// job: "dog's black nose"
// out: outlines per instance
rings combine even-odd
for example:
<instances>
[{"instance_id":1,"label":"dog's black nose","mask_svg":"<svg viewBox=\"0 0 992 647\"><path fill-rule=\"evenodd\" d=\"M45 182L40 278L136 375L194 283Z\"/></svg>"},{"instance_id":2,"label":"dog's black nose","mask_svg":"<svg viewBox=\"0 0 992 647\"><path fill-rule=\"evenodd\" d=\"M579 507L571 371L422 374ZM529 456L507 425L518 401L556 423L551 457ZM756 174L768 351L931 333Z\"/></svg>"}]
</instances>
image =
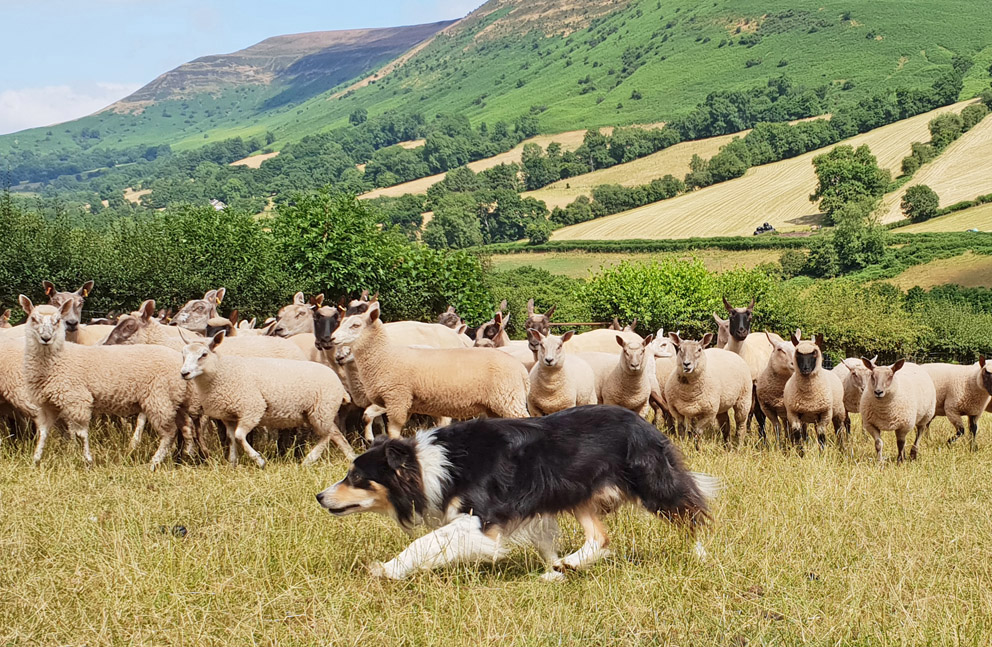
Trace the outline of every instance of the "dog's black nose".
<instances>
[{"instance_id":1,"label":"dog's black nose","mask_svg":"<svg viewBox=\"0 0 992 647\"><path fill-rule=\"evenodd\" d=\"M315 497L319 504L322 504L322 493L318 493Z\"/></svg>"}]
</instances>

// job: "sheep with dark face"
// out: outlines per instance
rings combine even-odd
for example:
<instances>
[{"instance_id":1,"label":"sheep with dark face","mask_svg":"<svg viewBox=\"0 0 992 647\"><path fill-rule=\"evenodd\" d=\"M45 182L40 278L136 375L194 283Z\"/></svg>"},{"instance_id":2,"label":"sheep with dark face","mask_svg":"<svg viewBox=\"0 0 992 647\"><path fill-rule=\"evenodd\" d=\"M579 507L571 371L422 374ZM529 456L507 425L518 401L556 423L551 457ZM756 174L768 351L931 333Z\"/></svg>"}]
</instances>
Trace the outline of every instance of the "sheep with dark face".
<instances>
[{"instance_id":1,"label":"sheep with dark face","mask_svg":"<svg viewBox=\"0 0 992 647\"><path fill-rule=\"evenodd\" d=\"M834 374L823 369L823 336L818 334L813 341L800 339L795 335L791 336L794 349L794 369L784 388L783 398L790 430L794 441L797 445L801 443L804 435L803 431L806 425L813 424L821 447L825 444L825 428L832 421L838 440L839 446L843 447L847 416L844 406L844 388L839 378Z\"/></svg>"},{"instance_id":2,"label":"sheep with dark face","mask_svg":"<svg viewBox=\"0 0 992 647\"><path fill-rule=\"evenodd\" d=\"M932 379L920 366L900 360L891 366L878 366L871 360L863 358L863 363L871 372L862 395L860 410L864 430L875 439L876 458L879 462L883 462L881 430L895 430L898 450L897 459L901 463L905 457L905 442L909 431L916 428L916 434L909 458L916 458L918 441L926 432L936 410L936 390Z\"/></svg>"}]
</instances>

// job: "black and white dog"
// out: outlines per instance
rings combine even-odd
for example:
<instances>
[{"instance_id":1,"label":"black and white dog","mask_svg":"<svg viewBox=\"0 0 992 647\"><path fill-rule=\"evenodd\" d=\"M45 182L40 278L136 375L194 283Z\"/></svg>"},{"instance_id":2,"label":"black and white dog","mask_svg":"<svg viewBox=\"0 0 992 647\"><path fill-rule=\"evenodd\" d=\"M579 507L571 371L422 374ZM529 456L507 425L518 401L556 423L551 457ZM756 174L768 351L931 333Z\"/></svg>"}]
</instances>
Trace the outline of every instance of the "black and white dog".
<instances>
[{"instance_id":1,"label":"black and white dog","mask_svg":"<svg viewBox=\"0 0 992 647\"><path fill-rule=\"evenodd\" d=\"M533 545L550 566L543 578L560 579L564 571L586 568L607 555L608 535L600 517L626 502L638 503L650 512L684 525L692 533L710 518L708 503L720 489L717 478L686 470L680 451L660 432L632 411L612 406L582 406L537 419L478 419L420 432L414 438L381 440L355 459L345 478L317 495L318 503L336 516L369 511L391 516L407 529L422 521L436 530L416 540L392 561L372 566L373 574L398 580L419 569L429 569L460 561L496 560L505 556L514 546ZM554 546L558 531L556 514L571 513L583 527L586 540L580 549L559 560ZM697 540L696 555L706 555Z\"/></svg>"}]
</instances>

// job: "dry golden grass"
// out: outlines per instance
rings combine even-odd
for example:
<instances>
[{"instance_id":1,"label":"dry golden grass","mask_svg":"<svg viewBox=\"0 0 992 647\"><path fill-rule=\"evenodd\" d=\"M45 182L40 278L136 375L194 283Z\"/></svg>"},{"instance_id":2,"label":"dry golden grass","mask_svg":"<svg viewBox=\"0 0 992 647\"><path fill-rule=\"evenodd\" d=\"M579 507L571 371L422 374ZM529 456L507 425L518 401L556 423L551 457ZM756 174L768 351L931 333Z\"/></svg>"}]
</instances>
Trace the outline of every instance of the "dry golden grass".
<instances>
[{"instance_id":1,"label":"dry golden grass","mask_svg":"<svg viewBox=\"0 0 992 647\"><path fill-rule=\"evenodd\" d=\"M819 221L816 207L807 199L817 185L811 159L826 151L818 150L787 160L752 168L742 177L668 200L558 230L552 236L552 240L687 238L685 237L748 235L762 222L769 222L780 230L794 230ZM927 124L936 115L950 111L959 112L969 102L961 102L868 132L840 143L858 146L867 143L882 167L897 171L902 158L907 154L911 142L929 140Z\"/></svg>"},{"instance_id":2,"label":"dry golden grass","mask_svg":"<svg viewBox=\"0 0 992 647\"><path fill-rule=\"evenodd\" d=\"M135 204L140 204L141 197L151 193L151 189L145 189L136 191L129 187L125 189L123 197L127 200Z\"/></svg>"},{"instance_id":3,"label":"dry golden grass","mask_svg":"<svg viewBox=\"0 0 992 647\"><path fill-rule=\"evenodd\" d=\"M591 196L592 187L603 184L620 184L626 186L634 186L648 183L669 174L681 179L689 172L689 163L695 153L707 159L719 152L720 148L741 134L736 134L693 141L685 142L634 161L556 182L541 189L523 194L544 201L550 209L567 206L580 195Z\"/></svg>"},{"instance_id":4,"label":"dry golden grass","mask_svg":"<svg viewBox=\"0 0 992 647\"><path fill-rule=\"evenodd\" d=\"M988 203L932 219L921 223L917 223L901 227L894 230L896 232L916 233L927 232L957 232L975 228L985 232L992 231L992 203Z\"/></svg>"},{"instance_id":5,"label":"dry golden grass","mask_svg":"<svg viewBox=\"0 0 992 647\"><path fill-rule=\"evenodd\" d=\"M955 284L967 287L987 287L992 284L992 257L969 252L945 259L937 259L924 264L911 267L887 281L898 286L904 290L917 286L925 288L947 284Z\"/></svg>"},{"instance_id":6,"label":"dry golden grass","mask_svg":"<svg viewBox=\"0 0 992 647\"><path fill-rule=\"evenodd\" d=\"M499 565L459 565L398 583L370 580L367 564L393 556L410 541L392 522L374 515L334 519L319 509L312 495L343 474L346 465L339 459L310 469L276 458L264 472L245 466L235 469L213 460L201 467L168 467L152 475L143 463L152 449L146 443L139 461L122 457L120 432L94 431L97 468L85 471L76 446L54 439L41 469L30 468L30 444L6 442L0 452L0 555L0 645L160 645L678 645L984 645L992 631L992 567L987 555L992 529L987 503L992 497L992 427L986 419L980 431L980 451L943 444L951 428L937 422L916 463L876 467L867 438L856 428L853 456L811 448L805 458L775 450L726 450L714 440L686 452L690 467L720 476L727 488L714 507L716 525L703 539L711 556L703 563L690 556L688 542L671 526L629 509L609 518L615 556L557 586L537 580L542 568L535 554L521 551ZM575 548L582 540L574 522L565 521L562 548ZM189 529L184 538L171 534L177 524ZM893 437L885 435L887 456L892 456Z\"/></svg>"},{"instance_id":7,"label":"dry golden grass","mask_svg":"<svg viewBox=\"0 0 992 647\"><path fill-rule=\"evenodd\" d=\"M901 201L908 187L922 184L930 187L939 195L941 208L946 206L992 192L992 118L987 117L950 145L935 159L917 171L910 182L886 197L883 204L883 222L898 221L904 217L900 208Z\"/></svg>"},{"instance_id":8,"label":"dry golden grass","mask_svg":"<svg viewBox=\"0 0 992 647\"><path fill-rule=\"evenodd\" d=\"M701 260L708 270L715 272L721 272L740 267L752 268L765 263L773 263L778 261L781 255L781 250L753 250L728 252L724 250L695 250L691 252L679 253L603 253L578 251L507 254L497 254L490 257L494 269L503 271L529 265L574 278L589 278L591 272L626 261L647 262L669 258L688 259L695 258Z\"/></svg>"},{"instance_id":9,"label":"dry golden grass","mask_svg":"<svg viewBox=\"0 0 992 647\"><path fill-rule=\"evenodd\" d=\"M237 161L230 163L231 166L245 166L249 168L258 169L264 161L271 159L279 155L279 151L275 151L270 153L263 153L249 156Z\"/></svg>"},{"instance_id":10,"label":"dry golden grass","mask_svg":"<svg viewBox=\"0 0 992 647\"><path fill-rule=\"evenodd\" d=\"M398 143L397 145L405 149L411 150L422 146L426 143L426 139L417 139L415 140L411 140Z\"/></svg>"}]
</instances>

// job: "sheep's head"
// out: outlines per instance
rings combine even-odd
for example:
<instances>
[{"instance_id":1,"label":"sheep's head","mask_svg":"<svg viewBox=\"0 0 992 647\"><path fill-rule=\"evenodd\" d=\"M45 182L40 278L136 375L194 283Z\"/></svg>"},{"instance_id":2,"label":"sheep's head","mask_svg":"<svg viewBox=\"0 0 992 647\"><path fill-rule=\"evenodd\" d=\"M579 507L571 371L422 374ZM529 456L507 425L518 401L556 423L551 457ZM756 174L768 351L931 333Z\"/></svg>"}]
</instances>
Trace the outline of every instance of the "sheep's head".
<instances>
[{"instance_id":1,"label":"sheep's head","mask_svg":"<svg viewBox=\"0 0 992 647\"><path fill-rule=\"evenodd\" d=\"M795 366L797 371L803 376L807 376L820 369L823 358L822 354L823 338L822 334L817 334L813 340L800 340L798 336L794 334L791 337L792 343L795 348Z\"/></svg>"},{"instance_id":2,"label":"sheep's head","mask_svg":"<svg viewBox=\"0 0 992 647\"><path fill-rule=\"evenodd\" d=\"M496 312L493 319L479 326L476 332L474 346L481 346L483 341L487 340L492 343L492 347L497 347L505 345L504 331L509 320L509 314L504 316L502 312ZM530 338L528 335L529 344L535 353L537 347L530 343Z\"/></svg>"},{"instance_id":3,"label":"sheep's head","mask_svg":"<svg viewBox=\"0 0 992 647\"><path fill-rule=\"evenodd\" d=\"M59 292L51 282L43 281L44 292L49 298L49 305L60 308L67 302L71 304L70 310L63 317L64 324L68 332L73 332L77 329L81 319L84 300L91 292L94 286L94 281L89 280L75 292Z\"/></svg>"},{"instance_id":4,"label":"sheep's head","mask_svg":"<svg viewBox=\"0 0 992 647\"><path fill-rule=\"evenodd\" d=\"M144 343L143 333L149 325L157 325L154 300L146 300L141 305L138 310L130 314L122 315L113 329L104 341L104 345L119 345Z\"/></svg>"},{"instance_id":5,"label":"sheep's head","mask_svg":"<svg viewBox=\"0 0 992 647\"><path fill-rule=\"evenodd\" d=\"M842 361L851 374L851 378L852 382L859 392L863 392L871 376L871 369L867 368L862 360L848 358ZM877 362L878 356L877 355L869 361L873 364Z\"/></svg>"},{"instance_id":6,"label":"sheep's head","mask_svg":"<svg viewBox=\"0 0 992 647\"><path fill-rule=\"evenodd\" d=\"M236 335L239 313L235 308L228 317L213 317L207 320L205 337L213 337L217 332L224 331L228 337Z\"/></svg>"},{"instance_id":7,"label":"sheep's head","mask_svg":"<svg viewBox=\"0 0 992 647\"><path fill-rule=\"evenodd\" d=\"M343 308L339 306L321 306L313 311L313 328L315 339L315 347L321 351L330 350L334 348L332 336L339 325L344 312Z\"/></svg>"},{"instance_id":8,"label":"sheep's head","mask_svg":"<svg viewBox=\"0 0 992 647\"><path fill-rule=\"evenodd\" d=\"M378 301L378 292L369 299L369 290L363 290L358 299L352 300L348 303L345 314L349 316L357 314L363 314L367 312L371 304Z\"/></svg>"},{"instance_id":9,"label":"sheep's head","mask_svg":"<svg viewBox=\"0 0 992 647\"><path fill-rule=\"evenodd\" d=\"M551 318L557 307L553 306L544 313L537 313L535 310L534 299L530 299L527 304L527 318L525 322L525 328L529 330L532 329L540 331L544 335L550 334L550 324Z\"/></svg>"},{"instance_id":10,"label":"sheep's head","mask_svg":"<svg viewBox=\"0 0 992 647\"><path fill-rule=\"evenodd\" d=\"M725 348L731 338L730 331L730 323L729 319L722 319L715 313L713 313L713 318L718 327L718 331L716 341L716 346L719 348Z\"/></svg>"},{"instance_id":11,"label":"sheep's head","mask_svg":"<svg viewBox=\"0 0 992 647\"><path fill-rule=\"evenodd\" d=\"M529 346L537 348L537 360L538 364L550 367L562 366L564 359L563 344L573 337L575 331L569 331L560 337L555 335L546 335L535 329L528 329L527 333L528 337Z\"/></svg>"},{"instance_id":12,"label":"sheep's head","mask_svg":"<svg viewBox=\"0 0 992 647\"><path fill-rule=\"evenodd\" d=\"M647 363L646 356L655 336L651 335L642 340L627 341L622 335L617 335L616 339L622 350L622 360L627 370L634 373L638 373L642 371Z\"/></svg>"},{"instance_id":13,"label":"sheep's head","mask_svg":"<svg viewBox=\"0 0 992 647\"><path fill-rule=\"evenodd\" d=\"M678 333L669 333L669 339L675 348L680 370L685 374L691 374L699 368L705 366L705 357L704 350L712 343L714 336L712 333L706 333L700 341L685 340L681 339Z\"/></svg>"},{"instance_id":14,"label":"sheep's head","mask_svg":"<svg viewBox=\"0 0 992 647\"><path fill-rule=\"evenodd\" d=\"M437 323L443 325L452 329L457 330L462 323L462 320L456 312L454 306L449 305L446 311L438 316Z\"/></svg>"},{"instance_id":15,"label":"sheep's head","mask_svg":"<svg viewBox=\"0 0 992 647\"><path fill-rule=\"evenodd\" d=\"M70 313L72 306L72 301L66 301L59 308L49 305L34 306L28 297L20 294L19 301L27 316L27 333L31 339L44 346L63 343L65 339L65 331L64 319Z\"/></svg>"},{"instance_id":16,"label":"sheep's head","mask_svg":"<svg viewBox=\"0 0 992 647\"><path fill-rule=\"evenodd\" d=\"M217 316L217 306L221 304L226 293L226 289L222 287L216 290L210 290L205 293L202 299L197 299L187 302L171 320L170 324L203 333L209 319Z\"/></svg>"},{"instance_id":17,"label":"sheep's head","mask_svg":"<svg viewBox=\"0 0 992 647\"><path fill-rule=\"evenodd\" d=\"M664 332L663 328L659 328L654 337L654 355L658 358L667 358L675 356L676 352L675 346Z\"/></svg>"},{"instance_id":18,"label":"sheep's head","mask_svg":"<svg viewBox=\"0 0 992 647\"><path fill-rule=\"evenodd\" d=\"M738 341L743 341L747 338L751 331L752 318L755 301L753 298L751 304L746 308L735 308L731 306L728 300L724 297L723 302L729 315L729 331L731 336Z\"/></svg>"},{"instance_id":19,"label":"sheep's head","mask_svg":"<svg viewBox=\"0 0 992 647\"><path fill-rule=\"evenodd\" d=\"M891 395L895 393L897 384L894 379L896 373L904 367L905 359L900 359L891 366L877 366L873 361L866 358L861 358L865 367L871 370L871 374L867 384L867 386L877 399L884 399L887 395Z\"/></svg>"},{"instance_id":20,"label":"sheep's head","mask_svg":"<svg viewBox=\"0 0 992 647\"><path fill-rule=\"evenodd\" d=\"M334 360L339 366L343 366L354 361L354 356L349 346L337 346L335 350Z\"/></svg>"},{"instance_id":21,"label":"sheep's head","mask_svg":"<svg viewBox=\"0 0 992 647\"><path fill-rule=\"evenodd\" d=\"M795 354L796 347L792 344L780 342L766 332L766 336L773 349L771 357L769 359L769 365L774 373L780 375L792 374L794 370ZM798 339L801 334L797 329L795 337Z\"/></svg>"},{"instance_id":22,"label":"sheep's head","mask_svg":"<svg viewBox=\"0 0 992 647\"><path fill-rule=\"evenodd\" d=\"M351 345L358 340L366 329L380 322L380 307L378 301L370 302L367 312L347 316L343 319L338 327L331 336L332 343L336 345Z\"/></svg>"},{"instance_id":23,"label":"sheep's head","mask_svg":"<svg viewBox=\"0 0 992 647\"><path fill-rule=\"evenodd\" d=\"M183 362L181 370L181 377L185 380L191 380L203 374L211 372L216 365L217 360L216 349L224 341L225 333L221 331L205 341L199 341L187 342L183 350Z\"/></svg>"},{"instance_id":24,"label":"sheep's head","mask_svg":"<svg viewBox=\"0 0 992 647\"><path fill-rule=\"evenodd\" d=\"M0 316L0 329L8 329L12 327L9 321L11 315L11 311L8 307Z\"/></svg>"},{"instance_id":25,"label":"sheep's head","mask_svg":"<svg viewBox=\"0 0 992 647\"><path fill-rule=\"evenodd\" d=\"M323 293L313 297L307 302L302 292L296 292L292 303L281 308L276 315L276 324L269 329L267 334L273 336L288 337L298 334L313 332L313 325L314 311L322 306L324 298Z\"/></svg>"},{"instance_id":26,"label":"sheep's head","mask_svg":"<svg viewBox=\"0 0 992 647\"><path fill-rule=\"evenodd\" d=\"M982 385L989 394L992 394L992 363L987 363L985 356L980 356L979 363L981 374Z\"/></svg>"}]
</instances>

